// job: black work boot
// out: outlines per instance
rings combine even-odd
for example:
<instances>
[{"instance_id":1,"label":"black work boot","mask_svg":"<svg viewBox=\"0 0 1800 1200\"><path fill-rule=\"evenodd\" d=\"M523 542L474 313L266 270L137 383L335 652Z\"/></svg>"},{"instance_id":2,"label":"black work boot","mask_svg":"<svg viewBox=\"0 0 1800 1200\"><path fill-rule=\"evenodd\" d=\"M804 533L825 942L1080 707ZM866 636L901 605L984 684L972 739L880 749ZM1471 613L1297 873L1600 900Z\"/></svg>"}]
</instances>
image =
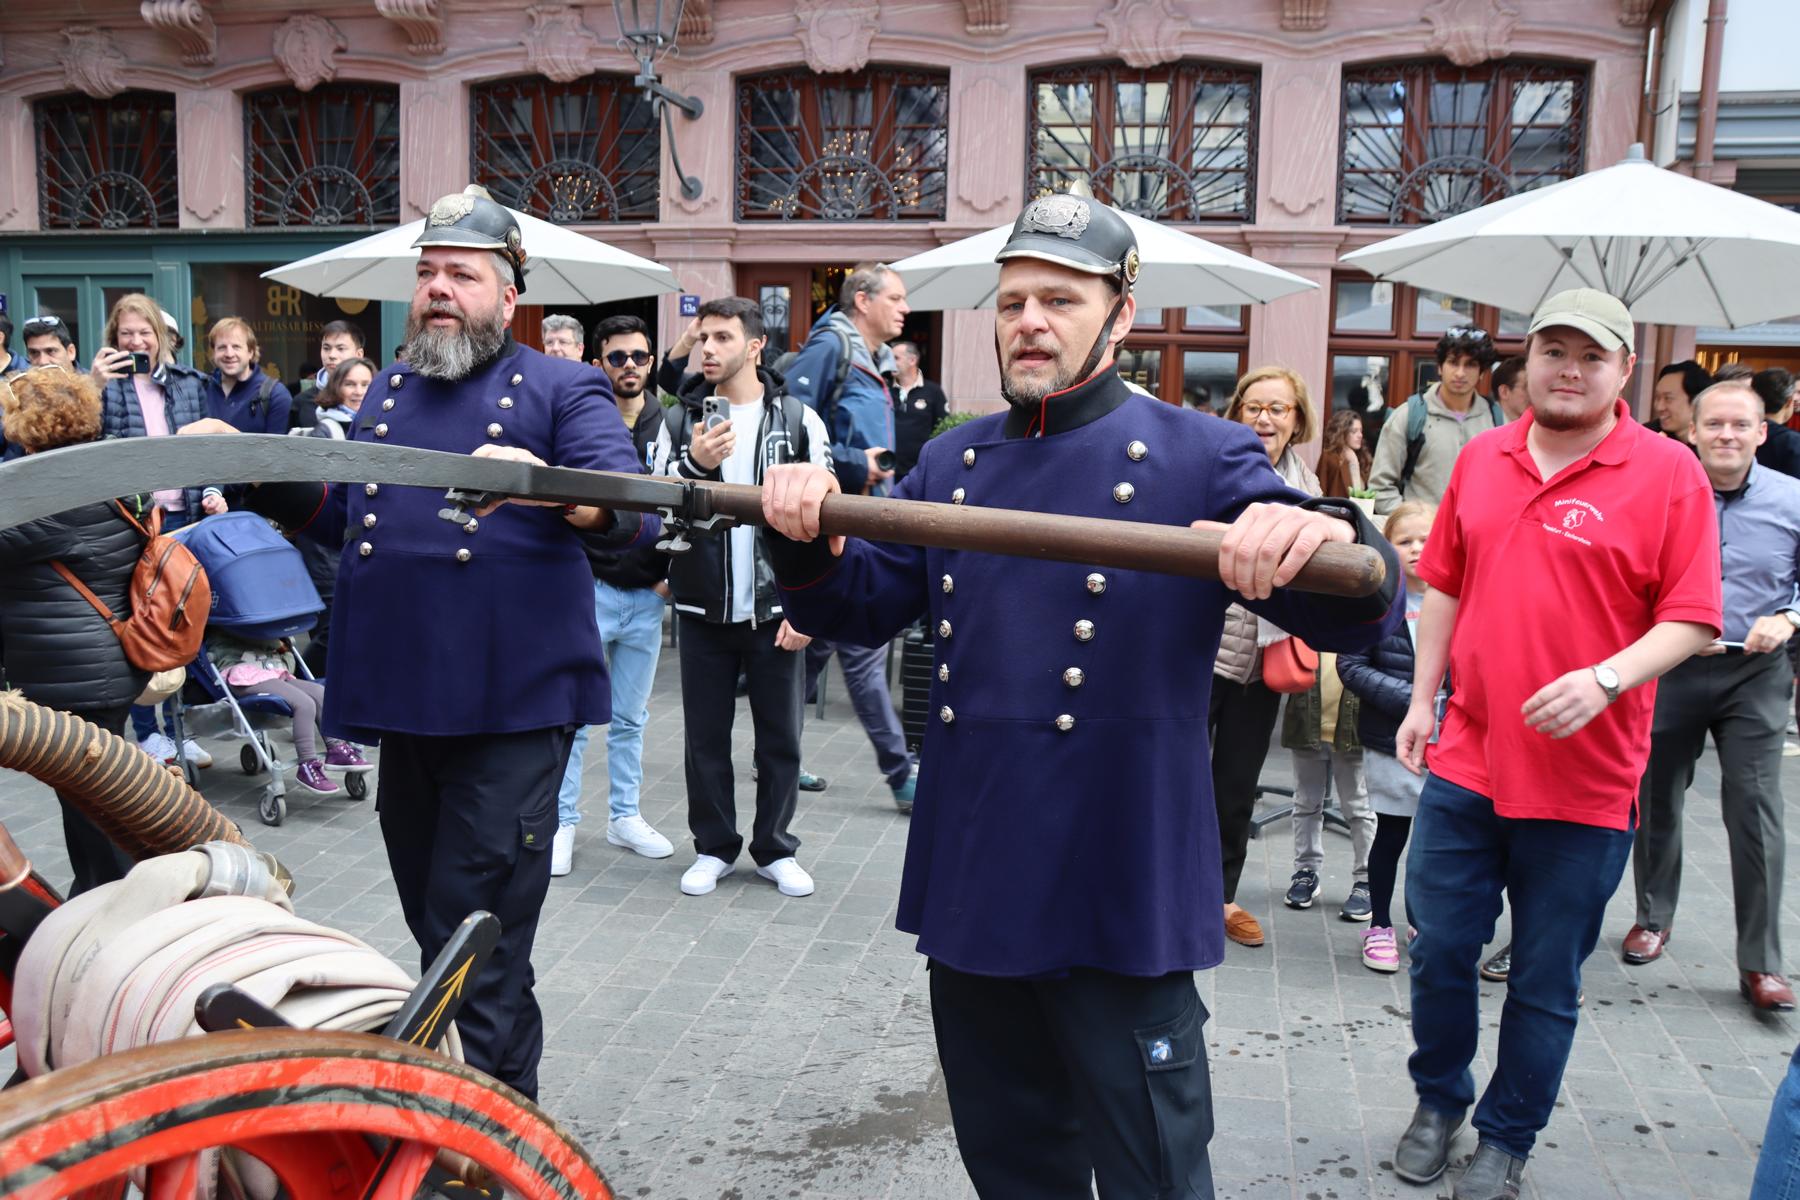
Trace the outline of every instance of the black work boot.
<instances>
[{"instance_id":1,"label":"black work boot","mask_svg":"<svg viewBox=\"0 0 1800 1200\"><path fill-rule=\"evenodd\" d=\"M1394 1157L1394 1173L1408 1183L1427 1184L1438 1178L1447 1166L1452 1142L1464 1119L1462 1115L1443 1114L1420 1103L1416 1108L1411 1122L1399 1141Z\"/></svg>"},{"instance_id":2,"label":"black work boot","mask_svg":"<svg viewBox=\"0 0 1800 1200\"><path fill-rule=\"evenodd\" d=\"M1468 1166L1453 1188L1452 1200L1519 1200L1526 1159L1515 1157L1485 1142L1481 1142Z\"/></svg>"}]
</instances>

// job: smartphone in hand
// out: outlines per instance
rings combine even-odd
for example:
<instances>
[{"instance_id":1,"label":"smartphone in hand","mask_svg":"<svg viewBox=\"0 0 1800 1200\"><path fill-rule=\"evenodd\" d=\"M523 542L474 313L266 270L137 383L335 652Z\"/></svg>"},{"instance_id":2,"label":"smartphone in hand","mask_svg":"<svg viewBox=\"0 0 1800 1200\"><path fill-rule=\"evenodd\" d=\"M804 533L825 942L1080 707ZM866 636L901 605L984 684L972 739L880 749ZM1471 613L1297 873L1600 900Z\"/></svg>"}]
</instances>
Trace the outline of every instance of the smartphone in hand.
<instances>
[{"instance_id":1,"label":"smartphone in hand","mask_svg":"<svg viewBox=\"0 0 1800 1200\"><path fill-rule=\"evenodd\" d=\"M149 353L144 352L130 352L130 360L123 368L127 374L150 374L152 370Z\"/></svg>"},{"instance_id":2,"label":"smartphone in hand","mask_svg":"<svg viewBox=\"0 0 1800 1200\"><path fill-rule=\"evenodd\" d=\"M727 399L715 395L703 398L701 429L709 432L719 425L729 420L729 405Z\"/></svg>"}]
</instances>

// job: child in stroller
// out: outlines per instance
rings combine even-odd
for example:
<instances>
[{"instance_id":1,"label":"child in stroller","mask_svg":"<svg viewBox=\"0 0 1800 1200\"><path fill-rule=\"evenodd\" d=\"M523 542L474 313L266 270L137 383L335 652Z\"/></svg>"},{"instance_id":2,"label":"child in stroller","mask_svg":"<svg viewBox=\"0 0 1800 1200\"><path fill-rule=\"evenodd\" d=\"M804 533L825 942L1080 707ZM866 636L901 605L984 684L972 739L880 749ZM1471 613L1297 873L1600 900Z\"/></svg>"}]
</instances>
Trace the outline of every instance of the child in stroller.
<instances>
[{"instance_id":1,"label":"child in stroller","mask_svg":"<svg viewBox=\"0 0 1800 1200\"><path fill-rule=\"evenodd\" d=\"M221 629L208 634L207 654L233 695L241 698L253 695L272 696L286 704L293 713L293 738L298 764L295 777L300 785L317 796L338 795L341 789L329 772L361 774L373 769L353 744L324 736L318 729L318 718L324 704L325 686L314 679L299 677L292 647L280 639L255 639ZM326 752L321 758L318 748L322 738Z\"/></svg>"}]
</instances>

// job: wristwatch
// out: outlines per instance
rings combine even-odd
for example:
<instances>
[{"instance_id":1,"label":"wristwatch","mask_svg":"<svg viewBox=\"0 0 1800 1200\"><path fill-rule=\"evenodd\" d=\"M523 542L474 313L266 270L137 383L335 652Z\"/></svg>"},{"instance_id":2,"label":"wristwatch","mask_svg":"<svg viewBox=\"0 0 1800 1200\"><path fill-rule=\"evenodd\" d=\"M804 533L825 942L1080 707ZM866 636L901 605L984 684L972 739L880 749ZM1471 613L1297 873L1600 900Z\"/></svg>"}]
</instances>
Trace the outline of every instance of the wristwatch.
<instances>
[{"instance_id":1,"label":"wristwatch","mask_svg":"<svg viewBox=\"0 0 1800 1200\"><path fill-rule=\"evenodd\" d=\"M1603 664L1596 664L1591 668L1597 682L1605 694L1608 704L1616 702L1620 694L1621 688L1621 680L1616 670L1610 666Z\"/></svg>"},{"instance_id":2,"label":"wristwatch","mask_svg":"<svg viewBox=\"0 0 1800 1200\"><path fill-rule=\"evenodd\" d=\"M1800 612L1792 608L1781 610L1780 615L1784 617L1795 629L1800 630Z\"/></svg>"}]
</instances>

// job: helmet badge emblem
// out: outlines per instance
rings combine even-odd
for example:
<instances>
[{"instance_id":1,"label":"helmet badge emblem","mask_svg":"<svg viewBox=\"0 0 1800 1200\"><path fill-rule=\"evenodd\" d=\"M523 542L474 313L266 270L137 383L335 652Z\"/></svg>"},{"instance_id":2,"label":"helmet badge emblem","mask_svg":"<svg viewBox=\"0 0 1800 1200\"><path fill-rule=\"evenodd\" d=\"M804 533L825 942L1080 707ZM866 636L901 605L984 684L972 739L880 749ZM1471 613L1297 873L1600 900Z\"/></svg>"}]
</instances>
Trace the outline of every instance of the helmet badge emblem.
<instances>
[{"instance_id":1,"label":"helmet badge emblem","mask_svg":"<svg viewBox=\"0 0 1800 1200\"><path fill-rule=\"evenodd\" d=\"M429 224L433 226L444 226L453 225L471 213L475 206L473 197L461 194L444 196L434 203L429 214Z\"/></svg>"},{"instance_id":2,"label":"helmet badge emblem","mask_svg":"<svg viewBox=\"0 0 1800 1200\"><path fill-rule=\"evenodd\" d=\"M1023 231L1049 234L1070 239L1079 239L1087 230L1090 220L1089 208L1077 198L1064 194L1052 194L1035 200L1024 216Z\"/></svg>"}]
</instances>

